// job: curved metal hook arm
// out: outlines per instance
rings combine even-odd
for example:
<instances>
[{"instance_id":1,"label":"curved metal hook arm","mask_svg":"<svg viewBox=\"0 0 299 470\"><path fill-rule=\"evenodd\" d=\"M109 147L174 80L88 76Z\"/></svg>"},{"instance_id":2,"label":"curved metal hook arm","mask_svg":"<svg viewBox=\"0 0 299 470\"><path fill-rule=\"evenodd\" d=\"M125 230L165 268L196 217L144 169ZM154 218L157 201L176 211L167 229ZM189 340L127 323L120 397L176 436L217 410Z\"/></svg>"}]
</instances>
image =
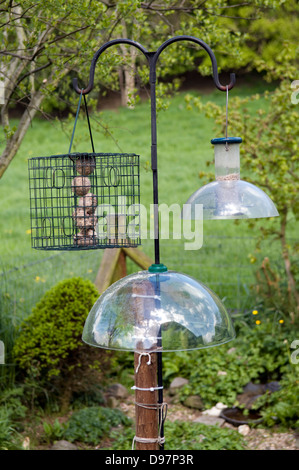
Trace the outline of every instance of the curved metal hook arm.
<instances>
[{"instance_id":1,"label":"curved metal hook arm","mask_svg":"<svg viewBox=\"0 0 299 470\"><path fill-rule=\"evenodd\" d=\"M154 56L154 68L156 65L156 63L160 54L166 47L175 42L180 41L190 41L195 43L199 45L208 53L212 63L213 78L215 85L220 91L224 91L229 90L233 88L236 82L235 74L233 73L230 74L230 83L227 85L222 85L219 80L218 73L218 68L216 58L211 48L203 41L195 37L186 35L177 36L170 39L166 41L159 47Z\"/></svg>"},{"instance_id":2,"label":"curved metal hook arm","mask_svg":"<svg viewBox=\"0 0 299 470\"><path fill-rule=\"evenodd\" d=\"M138 43L132 40L128 39L115 39L104 44L94 55L91 63L90 70L89 83L87 87L83 90L79 88L77 78L73 78L73 86L75 90L78 94L88 94L92 89L94 85L94 81L95 67L98 60L100 56L105 50L114 45L121 44L128 44L137 47L143 54L147 56L148 51L144 47Z\"/></svg>"},{"instance_id":3,"label":"curved metal hook arm","mask_svg":"<svg viewBox=\"0 0 299 470\"><path fill-rule=\"evenodd\" d=\"M135 41L128 39L115 39L104 44L94 55L91 64L90 69L89 84L85 89L79 89L77 77L73 79L73 84L75 91L79 94L88 94L92 89L94 85L94 77L96 64L100 56L105 50L114 45L121 44L127 44L137 48L146 56L149 61L151 70L151 75L155 77L156 63L162 51L171 44L178 41L190 41L199 45L208 53L211 60L213 73L213 78L215 85L220 91L224 91L232 89L236 81L234 72L230 74L230 83L227 85L222 85L219 80L217 63L216 58L211 48L203 41L195 37L186 35L177 36L167 40L158 48L156 52L149 52L140 44Z\"/></svg>"}]
</instances>

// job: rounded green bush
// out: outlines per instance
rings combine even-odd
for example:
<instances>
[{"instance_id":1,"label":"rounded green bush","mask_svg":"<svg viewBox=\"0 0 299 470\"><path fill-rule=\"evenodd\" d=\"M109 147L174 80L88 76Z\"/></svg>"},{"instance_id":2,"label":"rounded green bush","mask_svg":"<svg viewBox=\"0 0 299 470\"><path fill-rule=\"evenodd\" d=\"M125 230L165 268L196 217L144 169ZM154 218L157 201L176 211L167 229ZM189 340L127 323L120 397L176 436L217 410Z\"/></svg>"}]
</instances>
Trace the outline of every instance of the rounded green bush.
<instances>
[{"instance_id":1,"label":"rounded green bush","mask_svg":"<svg viewBox=\"0 0 299 470\"><path fill-rule=\"evenodd\" d=\"M98 444L103 437L108 435L112 427L118 427L120 426L131 427L132 422L121 410L95 406L91 407L83 408L73 413L67 422L64 437L71 442L78 441L89 444ZM120 431L118 428L118 434Z\"/></svg>"},{"instance_id":2,"label":"rounded green bush","mask_svg":"<svg viewBox=\"0 0 299 470\"><path fill-rule=\"evenodd\" d=\"M46 293L33 309L31 314L21 325L19 335L15 343L13 351L16 362L20 368L33 372L39 376L49 378L70 372L77 366L81 365L83 349L85 346L81 338L84 322L89 312L99 295L95 287L90 281L79 278L72 278L60 282Z\"/></svg>"}]
</instances>

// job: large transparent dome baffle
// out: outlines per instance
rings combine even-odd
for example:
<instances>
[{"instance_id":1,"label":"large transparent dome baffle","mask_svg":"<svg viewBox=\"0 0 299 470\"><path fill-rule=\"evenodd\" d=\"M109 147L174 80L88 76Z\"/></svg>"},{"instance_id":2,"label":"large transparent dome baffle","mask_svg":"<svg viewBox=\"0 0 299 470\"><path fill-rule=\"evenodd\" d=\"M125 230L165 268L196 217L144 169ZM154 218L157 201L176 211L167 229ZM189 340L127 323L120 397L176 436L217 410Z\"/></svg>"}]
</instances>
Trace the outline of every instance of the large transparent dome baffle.
<instances>
[{"instance_id":1,"label":"large transparent dome baffle","mask_svg":"<svg viewBox=\"0 0 299 470\"><path fill-rule=\"evenodd\" d=\"M157 272L152 272L148 271L141 271L128 276L118 281L108 288L98 299L90 312L85 324L83 334L83 341L93 346L111 349L134 351L173 351L199 349L217 345L227 342L233 339L235 335L231 320L224 306L214 292L190 276L173 271Z\"/></svg>"},{"instance_id":2,"label":"large transparent dome baffle","mask_svg":"<svg viewBox=\"0 0 299 470\"><path fill-rule=\"evenodd\" d=\"M216 181L206 185L194 192L188 200L183 209L182 217L188 219L196 219L201 217L201 213L196 209L199 205L203 205L203 219L234 219L251 218L274 217L279 215L275 205L265 192L254 185L240 179L240 165L239 146L243 139L236 137L229 137L227 138L213 139L215 158L215 177Z\"/></svg>"}]
</instances>

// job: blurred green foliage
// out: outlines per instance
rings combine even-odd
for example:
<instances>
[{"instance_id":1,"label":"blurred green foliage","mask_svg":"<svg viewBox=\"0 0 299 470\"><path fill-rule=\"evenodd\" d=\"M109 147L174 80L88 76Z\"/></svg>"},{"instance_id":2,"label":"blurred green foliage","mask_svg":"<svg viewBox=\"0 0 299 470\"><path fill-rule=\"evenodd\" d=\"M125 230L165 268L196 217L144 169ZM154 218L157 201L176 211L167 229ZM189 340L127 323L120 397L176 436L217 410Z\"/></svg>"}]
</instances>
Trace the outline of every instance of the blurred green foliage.
<instances>
[{"instance_id":1,"label":"blurred green foliage","mask_svg":"<svg viewBox=\"0 0 299 470\"><path fill-rule=\"evenodd\" d=\"M87 408L83 408L73 413L67 422L64 434L64 438L72 442L77 441L88 444L99 444L99 443L103 437L107 437L112 427L126 426L127 427L132 425L131 421L121 410L101 407L89 407Z\"/></svg>"},{"instance_id":2,"label":"blurred green foliage","mask_svg":"<svg viewBox=\"0 0 299 470\"><path fill-rule=\"evenodd\" d=\"M274 316L272 318L266 311L256 311L254 315L250 314L247 318L242 315L236 316L235 323L237 338L231 342L216 348L211 348L189 352L168 353L164 355L163 365L166 383L176 376L186 377L190 381L180 390L180 399L183 403L188 395L200 395L205 408L210 408L220 401L228 406L238 406L237 395L242 393L244 386L250 382L265 384L274 381L280 381L281 390L270 395L266 394L258 403L262 413L267 419L267 425L278 424L293 427L297 427L298 409L296 404L299 379L299 366L291 362L291 345L296 336L296 332L291 325Z\"/></svg>"},{"instance_id":3,"label":"blurred green foliage","mask_svg":"<svg viewBox=\"0 0 299 470\"><path fill-rule=\"evenodd\" d=\"M29 371L34 368L45 377L50 378L67 371L71 374L74 367L80 366L76 352L78 353L83 346L81 339L84 322L90 310L98 297L98 292L90 281L79 278L72 278L61 282L48 291L32 310L32 312L20 326L20 333L14 345L14 357L20 368Z\"/></svg>"}]
</instances>

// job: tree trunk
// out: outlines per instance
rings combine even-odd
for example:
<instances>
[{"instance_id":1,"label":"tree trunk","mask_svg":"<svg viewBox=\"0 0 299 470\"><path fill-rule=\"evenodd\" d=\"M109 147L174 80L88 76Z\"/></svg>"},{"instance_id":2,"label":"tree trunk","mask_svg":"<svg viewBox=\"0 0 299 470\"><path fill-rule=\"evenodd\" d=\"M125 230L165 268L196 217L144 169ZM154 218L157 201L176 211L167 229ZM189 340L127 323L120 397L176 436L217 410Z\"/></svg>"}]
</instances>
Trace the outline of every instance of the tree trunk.
<instances>
[{"instance_id":1,"label":"tree trunk","mask_svg":"<svg viewBox=\"0 0 299 470\"><path fill-rule=\"evenodd\" d=\"M131 47L129 50L124 44L120 44L121 51L124 59L125 65L121 67L119 73L119 77L121 97L121 106L127 106L131 109L134 109L134 104L129 104L130 96L133 96L135 85L136 62L137 52L136 48ZM123 19L122 24L122 37L127 38L128 36L126 23Z\"/></svg>"},{"instance_id":2,"label":"tree trunk","mask_svg":"<svg viewBox=\"0 0 299 470\"><path fill-rule=\"evenodd\" d=\"M120 81L121 101L121 105L129 107L130 109L134 109L134 105L130 103L130 96L133 96L135 88L135 59L132 54L130 54L130 58L129 63L130 61L131 66L127 65L123 66L119 71Z\"/></svg>"},{"instance_id":3,"label":"tree trunk","mask_svg":"<svg viewBox=\"0 0 299 470\"><path fill-rule=\"evenodd\" d=\"M24 112L19 122L18 128L12 136L12 137L7 140L6 146L0 158L0 178L1 178L12 160L17 152L33 118L38 110L39 107L44 97L43 93L39 90L32 98L29 105Z\"/></svg>"},{"instance_id":4,"label":"tree trunk","mask_svg":"<svg viewBox=\"0 0 299 470\"><path fill-rule=\"evenodd\" d=\"M0 157L0 178L2 177L9 165L12 160L16 154L28 129L42 102L45 96L42 88L32 94L31 100L29 104L26 108L19 122L17 129L11 137L7 139L6 146L2 153ZM52 84L54 88L60 80L68 73L69 69L65 69L53 80L49 79L47 84ZM6 123L9 123L8 117L7 113L3 113L2 117Z\"/></svg>"}]
</instances>

